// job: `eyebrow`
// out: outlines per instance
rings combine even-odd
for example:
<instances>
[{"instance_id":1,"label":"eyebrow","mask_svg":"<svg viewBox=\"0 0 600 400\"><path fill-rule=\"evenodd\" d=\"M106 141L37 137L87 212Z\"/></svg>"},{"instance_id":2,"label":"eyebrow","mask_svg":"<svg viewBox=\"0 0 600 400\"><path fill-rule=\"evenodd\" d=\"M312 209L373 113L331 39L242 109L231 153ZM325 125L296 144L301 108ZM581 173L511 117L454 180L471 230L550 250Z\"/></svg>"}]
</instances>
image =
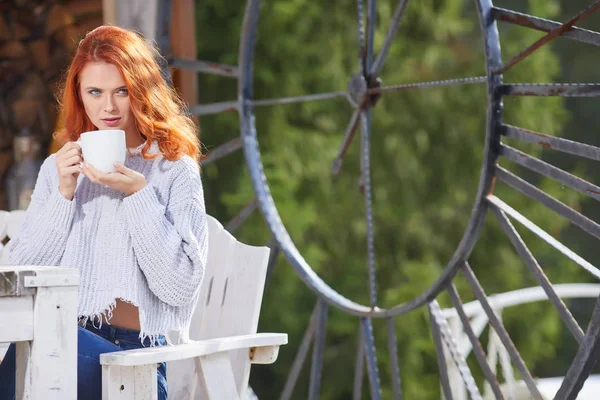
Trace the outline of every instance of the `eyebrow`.
<instances>
[{"instance_id":1,"label":"eyebrow","mask_svg":"<svg viewBox=\"0 0 600 400\"><path fill-rule=\"evenodd\" d=\"M84 90L88 90L92 89L101 90L100 88L93 86L89 86L85 88L84 89ZM119 87L113 90L116 91L122 89L127 89L127 88L124 84L124 86Z\"/></svg>"}]
</instances>

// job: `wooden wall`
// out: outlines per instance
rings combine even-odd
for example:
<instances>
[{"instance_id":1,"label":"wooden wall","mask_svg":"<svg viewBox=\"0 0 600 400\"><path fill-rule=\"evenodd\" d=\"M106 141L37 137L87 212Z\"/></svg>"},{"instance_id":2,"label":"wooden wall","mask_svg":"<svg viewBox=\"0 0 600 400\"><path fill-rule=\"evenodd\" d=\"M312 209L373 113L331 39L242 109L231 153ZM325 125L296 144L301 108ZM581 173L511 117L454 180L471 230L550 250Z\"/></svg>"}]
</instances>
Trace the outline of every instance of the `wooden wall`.
<instances>
[{"instance_id":1,"label":"wooden wall","mask_svg":"<svg viewBox=\"0 0 600 400\"><path fill-rule=\"evenodd\" d=\"M35 135L40 146L42 158L58 150L59 145L50 138L59 124L57 120L56 94L61 80L79 40L89 31L103 24L112 24L138 29L151 38L155 30L156 0L0 0L0 184L0 209L6 209L5 179L8 170L13 161L13 137L26 129ZM196 59L194 0L172 0L171 41L173 56ZM197 77L195 72L173 70L173 82L188 104L198 103Z\"/></svg>"}]
</instances>

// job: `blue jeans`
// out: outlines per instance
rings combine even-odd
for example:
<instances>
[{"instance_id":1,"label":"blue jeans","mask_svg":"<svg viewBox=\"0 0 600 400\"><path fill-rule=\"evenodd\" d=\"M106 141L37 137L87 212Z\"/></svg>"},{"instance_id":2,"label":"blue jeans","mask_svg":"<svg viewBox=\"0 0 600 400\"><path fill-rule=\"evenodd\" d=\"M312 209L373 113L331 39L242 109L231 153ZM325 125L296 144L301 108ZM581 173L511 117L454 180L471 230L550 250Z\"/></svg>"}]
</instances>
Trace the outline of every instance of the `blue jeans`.
<instances>
[{"instance_id":1,"label":"blue jeans","mask_svg":"<svg viewBox=\"0 0 600 400\"><path fill-rule=\"evenodd\" d=\"M78 399L93 400L101 400L102 392L100 354L151 346L150 339L146 338L143 344L139 338L139 331L119 328L103 323L100 329L88 322L85 328L78 326L78 363L77 367L78 381L77 387ZM13 342L9 348L0 366L0 400L15 400L15 346ZM158 400L167 400L166 363L160 363L158 367L157 375L158 391ZM166 345L166 339L162 336L156 341L156 345Z\"/></svg>"}]
</instances>

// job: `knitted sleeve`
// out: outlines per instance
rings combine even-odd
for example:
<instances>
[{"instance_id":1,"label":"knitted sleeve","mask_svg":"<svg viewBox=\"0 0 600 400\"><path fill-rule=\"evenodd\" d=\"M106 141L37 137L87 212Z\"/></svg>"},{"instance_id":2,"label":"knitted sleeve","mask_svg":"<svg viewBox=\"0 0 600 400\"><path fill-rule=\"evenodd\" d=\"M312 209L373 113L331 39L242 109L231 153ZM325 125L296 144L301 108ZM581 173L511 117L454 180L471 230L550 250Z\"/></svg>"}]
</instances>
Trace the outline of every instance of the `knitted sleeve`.
<instances>
[{"instance_id":1,"label":"knitted sleeve","mask_svg":"<svg viewBox=\"0 0 600 400\"><path fill-rule=\"evenodd\" d=\"M208 249L208 232L203 190L197 164L190 160L179 160L177 170L170 185L170 192L166 207L160 200L155 189L150 183L143 189L125 198L123 202L129 232L132 238L134 252L139 265L147 280L150 290L162 301L172 306L183 306L193 301L199 292L204 273Z\"/></svg>"},{"instance_id":2,"label":"knitted sleeve","mask_svg":"<svg viewBox=\"0 0 600 400\"><path fill-rule=\"evenodd\" d=\"M72 225L75 207L75 200L67 200L61 195L58 189L58 182L54 186L52 176L56 168L53 154L45 160L40 170L32 196L31 201L16 236L11 239L8 245L9 255L9 262L14 265L32 265L55 266L59 265L66 246L67 239Z\"/></svg>"}]
</instances>

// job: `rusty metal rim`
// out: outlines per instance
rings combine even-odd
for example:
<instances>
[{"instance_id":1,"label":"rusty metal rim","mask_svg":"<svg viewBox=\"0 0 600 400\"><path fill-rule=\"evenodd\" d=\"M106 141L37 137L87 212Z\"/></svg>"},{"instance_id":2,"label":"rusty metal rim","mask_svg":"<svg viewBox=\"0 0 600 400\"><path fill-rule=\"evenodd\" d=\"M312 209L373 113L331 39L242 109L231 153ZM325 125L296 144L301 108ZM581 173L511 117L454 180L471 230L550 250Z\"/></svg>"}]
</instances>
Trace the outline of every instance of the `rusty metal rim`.
<instances>
[{"instance_id":1,"label":"rusty metal rim","mask_svg":"<svg viewBox=\"0 0 600 400\"><path fill-rule=\"evenodd\" d=\"M502 94L499 89L502 84L502 77L491 72L501 66L500 47L497 26L491 15L493 5L490 0L478 0L477 5L484 41L487 73L488 101L484 155L478 189L468 225L456 250L439 278L426 290L411 301L386 309L361 305L341 295L324 282L307 263L293 243L280 217L270 191L264 172L259 149L253 111L251 103L253 98L253 60L261 0L247 0L241 35L239 57L238 105L240 121L240 132L246 160L253 186L257 196L260 210L279 247L300 278L312 290L324 301L334 307L353 315L372 318L383 318L404 314L424 305L435 298L444 289L470 254L476 242L488 209L485 196L493 190L494 173L501 133Z\"/></svg>"}]
</instances>

